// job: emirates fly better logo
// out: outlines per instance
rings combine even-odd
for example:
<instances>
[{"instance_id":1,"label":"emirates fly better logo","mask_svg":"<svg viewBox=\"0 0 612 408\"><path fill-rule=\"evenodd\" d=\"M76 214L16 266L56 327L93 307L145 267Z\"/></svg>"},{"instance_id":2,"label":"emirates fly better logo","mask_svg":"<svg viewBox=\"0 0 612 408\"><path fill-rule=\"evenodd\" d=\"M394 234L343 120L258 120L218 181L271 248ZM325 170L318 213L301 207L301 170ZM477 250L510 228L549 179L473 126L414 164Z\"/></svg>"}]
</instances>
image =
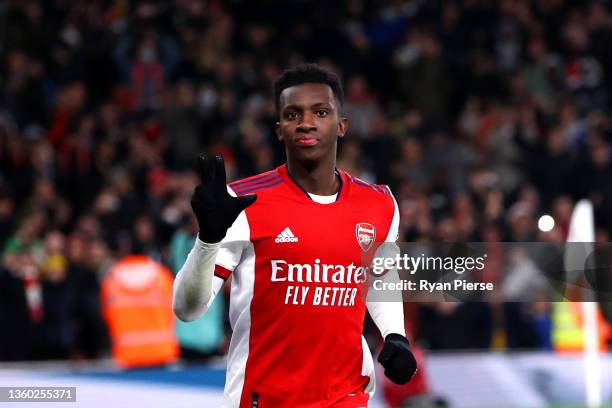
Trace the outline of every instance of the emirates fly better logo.
<instances>
[{"instance_id":1,"label":"emirates fly better logo","mask_svg":"<svg viewBox=\"0 0 612 408\"><path fill-rule=\"evenodd\" d=\"M356 237L357 241L363 252L367 252L371 248L375 241L376 235L376 230L374 226L368 223L357 223L356 226Z\"/></svg>"}]
</instances>

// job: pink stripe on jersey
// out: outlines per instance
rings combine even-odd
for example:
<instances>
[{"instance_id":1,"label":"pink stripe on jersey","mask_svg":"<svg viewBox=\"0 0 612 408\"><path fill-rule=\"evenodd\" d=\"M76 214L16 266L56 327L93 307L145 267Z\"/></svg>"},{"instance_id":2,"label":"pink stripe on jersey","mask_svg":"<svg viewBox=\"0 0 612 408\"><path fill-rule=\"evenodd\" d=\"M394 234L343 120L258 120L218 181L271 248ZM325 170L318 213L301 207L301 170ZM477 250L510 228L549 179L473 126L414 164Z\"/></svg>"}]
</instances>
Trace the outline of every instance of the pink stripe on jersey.
<instances>
[{"instance_id":1,"label":"pink stripe on jersey","mask_svg":"<svg viewBox=\"0 0 612 408\"><path fill-rule=\"evenodd\" d=\"M389 195L389 192L387 187L386 186L371 184L353 176L350 176L350 180L354 183L358 185L372 189L380 193L386 194Z\"/></svg>"},{"instance_id":2,"label":"pink stripe on jersey","mask_svg":"<svg viewBox=\"0 0 612 408\"><path fill-rule=\"evenodd\" d=\"M236 189L234 190L238 196L239 196L255 192L256 191L266 188L272 187L282 183L282 179L279 178L277 179L253 186L249 186L243 189Z\"/></svg>"},{"instance_id":3,"label":"pink stripe on jersey","mask_svg":"<svg viewBox=\"0 0 612 408\"><path fill-rule=\"evenodd\" d=\"M278 176L277 172L268 172L258 176L240 180L230 183L230 187L234 188L235 187L240 188L240 187L272 179Z\"/></svg>"}]
</instances>

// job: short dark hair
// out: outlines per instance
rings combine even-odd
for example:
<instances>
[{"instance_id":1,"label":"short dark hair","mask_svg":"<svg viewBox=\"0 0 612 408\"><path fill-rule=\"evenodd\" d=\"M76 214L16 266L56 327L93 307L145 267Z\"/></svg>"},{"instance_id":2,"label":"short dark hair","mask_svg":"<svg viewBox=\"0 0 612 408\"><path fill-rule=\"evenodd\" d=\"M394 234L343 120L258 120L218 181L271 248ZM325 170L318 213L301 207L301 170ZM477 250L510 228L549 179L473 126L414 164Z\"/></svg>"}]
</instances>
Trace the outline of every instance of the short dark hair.
<instances>
[{"instance_id":1,"label":"short dark hair","mask_svg":"<svg viewBox=\"0 0 612 408\"><path fill-rule=\"evenodd\" d=\"M280 95L284 89L294 86L301 85L307 83L315 83L326 84L331 88L335 98L336 98L341 106L344 100L344 95L341 82L337 75L323 67L314 63L303 63L286 70L278 77L274 83L275 106L278 114L280 109Z\"/></svg>"}]
</instances>

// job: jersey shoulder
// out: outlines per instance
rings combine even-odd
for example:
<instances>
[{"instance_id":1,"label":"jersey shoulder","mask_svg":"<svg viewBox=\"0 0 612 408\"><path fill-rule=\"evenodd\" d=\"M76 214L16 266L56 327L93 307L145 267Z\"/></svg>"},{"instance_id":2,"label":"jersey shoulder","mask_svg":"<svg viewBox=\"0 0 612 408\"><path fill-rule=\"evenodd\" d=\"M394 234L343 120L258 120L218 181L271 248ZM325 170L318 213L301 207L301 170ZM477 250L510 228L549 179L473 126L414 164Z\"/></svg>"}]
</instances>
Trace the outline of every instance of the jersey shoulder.
<instances>
[{"instance_id":1,"label":"jersey shoulder","mask_svg":"<svg viewBox=\"0 0 612 408\"><path fill-rule=\"evenodd\" d=\"M392 199L392 194L390 189L387 185L379 184L375 184L369 183L355 176L345 172L348 182L351 183L351 189L356 192L364 194L380 199L381 197L385 197L388 199Z\"/></svg>"},{"instance_id":2,"label":"jersey shoulder","mask_svg":"<svg viewBox=\"0 0 612 408\"><path fill-rule=\"evenodd\" d=\"M282 179L277 168L269 171L234 181L227 185L234 191L234 193L238 196L257 193L263 190L270 189L282 183Z\"/></svg>"}]
</instances>

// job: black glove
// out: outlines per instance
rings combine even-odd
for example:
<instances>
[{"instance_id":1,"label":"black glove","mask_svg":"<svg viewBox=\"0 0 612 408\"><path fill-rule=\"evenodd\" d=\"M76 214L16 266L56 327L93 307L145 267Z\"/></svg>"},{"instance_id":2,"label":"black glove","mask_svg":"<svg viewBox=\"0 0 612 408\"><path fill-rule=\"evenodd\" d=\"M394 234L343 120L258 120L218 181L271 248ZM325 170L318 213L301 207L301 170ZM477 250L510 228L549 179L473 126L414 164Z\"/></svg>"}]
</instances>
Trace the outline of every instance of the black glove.
<instances>
[{"instance_id":1,"label":"black glove","mask_svg":"<svg viewBox=\"0 0 612 408\"><path fill-rule=\"evenodd\" d=\"M386 336L383 348L378 357L378 362L382 364L385 369L385 375L392 381L397 384L406 384L413 376L417 370L417 364L414 356L410 349L409 341L403 336L396 333L392 333Z\"/></svg>"},{"instance_id":2,"label":"black glove","mask_svg":"<svg viewBox=\"0 0 612 408\"><path fill-rule=\"evenodd\" d=\"M221 155L216 155L211 161L202 154L199 159L199 165L201 181L196 187L191 199L191 205L199 225L199 237L201 241L208 243L215 243L221 241L229 228L243 210L254 202L257 198L255 194L238 197L231 197L227 190L224 161Z\"/></svg>"}]
</instances>

